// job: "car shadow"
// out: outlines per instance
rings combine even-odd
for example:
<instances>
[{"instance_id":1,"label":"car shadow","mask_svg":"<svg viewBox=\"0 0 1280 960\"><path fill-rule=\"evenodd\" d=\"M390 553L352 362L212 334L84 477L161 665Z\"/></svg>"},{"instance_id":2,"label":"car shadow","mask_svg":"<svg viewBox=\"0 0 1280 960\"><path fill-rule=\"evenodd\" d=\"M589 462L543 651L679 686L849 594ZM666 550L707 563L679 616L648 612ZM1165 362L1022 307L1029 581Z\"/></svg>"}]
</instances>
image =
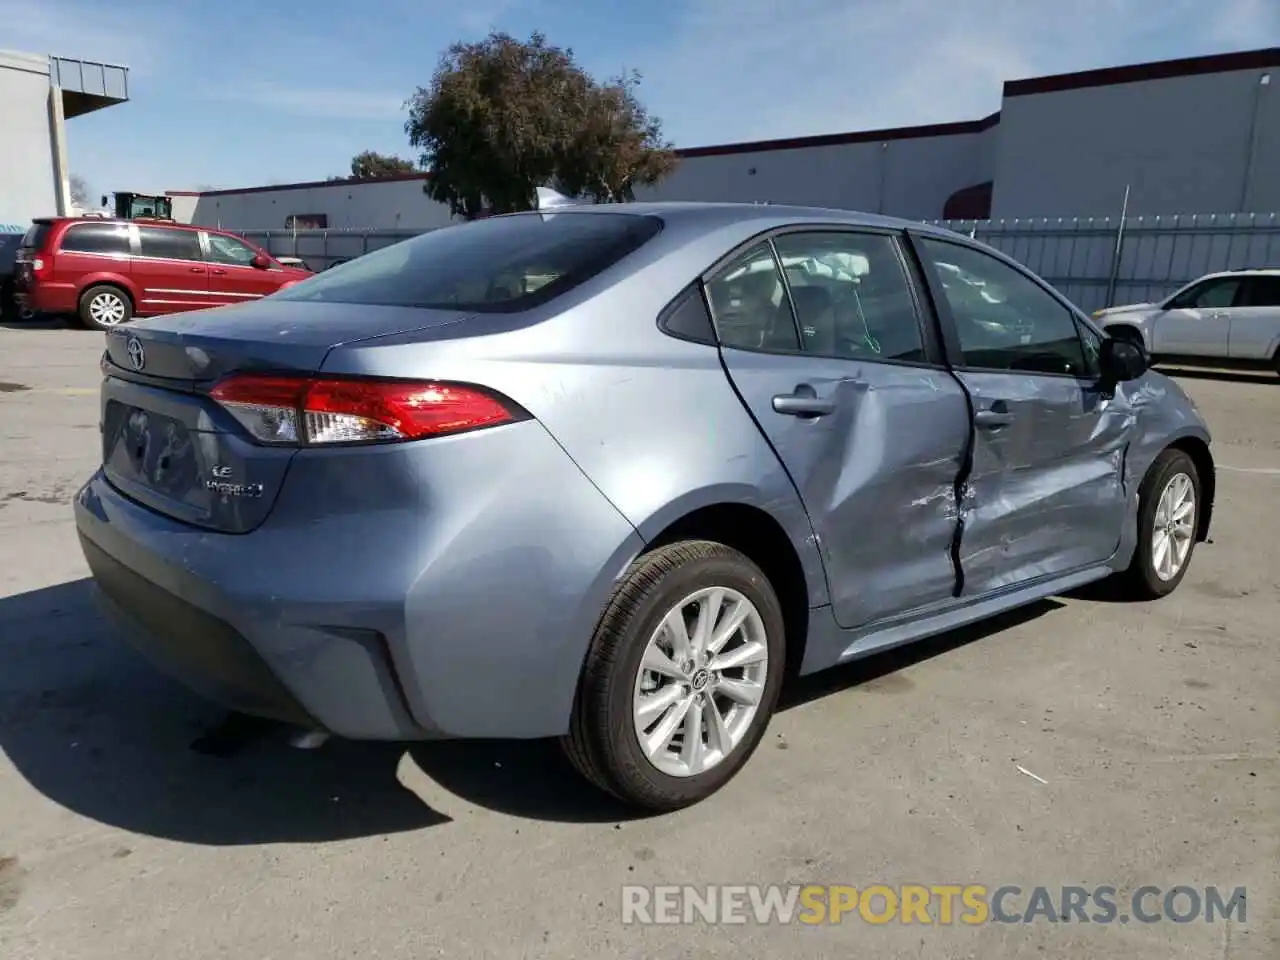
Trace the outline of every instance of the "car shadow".
<instances>
[{"instance_id":1,"label":"car shadow","mask_svg":"<svg viewBox=\"0 0 1280 960\"><path fill-rule=\"evenodd\" d=\"M1181 378L1206 380L1220 382L1245 383L1274 383L1277 379L1276 372L1265 370L1233 370L1157 364L1155 369L1159 372L1176 379Z\"/></svg>"},{"instance_id":2,"label":"car shadow","mask_svg":"<svg viewBox=\"0 0 1280 960\"><path fill-rule=\"evenodd\" d=\"M316 751L288 747L286 729L264 721L226 715L160 675L122 643L97 614L87 578L0 600L0 736L0 751L37 791L70 811L130 832L205 845L242 845L281 842L322 842L411 831L450 822L399 780L405 756L439 787L464 801L511 816L552 822L617 822L649 816L604 795L576 776L553 741L485 741L378 744L332 740ZM1048 600L977 625L912 644L810 677L793 680L784 689L780 710L791 709L828 695L886 679L898 671L1039 616L1062 604Z\"/></svg>"},{"instance_id":3,"label":"car shadow","mask_svg":"<svg viewBox=\"0 0 1280 960\"><path fill-rule=\"evenodd\" d=\"M0 328L15 330L41 330L84 329L59 317L46 315L35 315L26 319L22 318L11 311L11 312L0 313Z\"/></svg>"},{"instance_id":4,"label":"car shadow","mask_svg":"<svg viewBox=\"0 0 1280 960\"><path fill-rule=\"evenodd\" d=\"M287 731L275 725L226 715L161 675L124 645L97 612L88 578L0 599L0 751L33 788L60 805L93 820L132 832L203 845L239 845L284 842L321 842L403 832L448 822L398 781L397 769L404 750L400 745L332 741L317 751L296 750L287 746Z\"/></svg>"}]
</instances>

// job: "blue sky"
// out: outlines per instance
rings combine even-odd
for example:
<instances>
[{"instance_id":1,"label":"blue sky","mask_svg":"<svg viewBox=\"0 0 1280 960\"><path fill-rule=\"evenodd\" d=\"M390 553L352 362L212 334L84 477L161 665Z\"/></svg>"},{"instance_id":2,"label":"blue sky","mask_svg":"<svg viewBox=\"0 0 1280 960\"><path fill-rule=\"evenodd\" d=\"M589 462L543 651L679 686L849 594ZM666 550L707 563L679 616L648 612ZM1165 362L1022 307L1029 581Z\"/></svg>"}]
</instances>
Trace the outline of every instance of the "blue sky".
<instances>
[{"instance_id":1,"label":"blue sky","mask_svg":"<svg viewBox=\"0 0 1280 960\"><path fill-rule=\"evenodd\" d=\"M976 118L999 108L1000 82L1021 77L1280 44L1280 3L1275 0L656 0L265 0L0 0L4 47L129 65L132 102L68 121L70 165L97 192L245 186L316 179L346 172L352 155L367 148L411 157L403 130L403 99L429 80L442 51L454 40L480 38L492 27L523 36L538 28L555 44L572 47L581 65L600 78L634 68L646 77L640 92L677 147Z\"/></svg>"}]
</instances>

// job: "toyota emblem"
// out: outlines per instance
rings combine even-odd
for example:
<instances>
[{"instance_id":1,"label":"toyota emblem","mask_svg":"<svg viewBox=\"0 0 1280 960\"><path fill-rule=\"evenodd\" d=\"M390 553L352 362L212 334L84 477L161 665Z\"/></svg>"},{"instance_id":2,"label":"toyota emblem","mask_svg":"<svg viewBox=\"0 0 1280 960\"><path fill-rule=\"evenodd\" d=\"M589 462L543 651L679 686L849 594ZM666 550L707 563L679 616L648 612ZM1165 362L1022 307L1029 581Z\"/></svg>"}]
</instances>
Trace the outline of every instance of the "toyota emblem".
<instances>
[{"instance_id":1,"label":"toyota emblem","mask_svg":"<svg viewBox=\"0 0 1280 960\"><path fill-rule=\"evenodd\" d=\"M136 337L130 337L127 343L127 351L132 365L135 370L141 371L145 365L146 360L144 348L140 340Z\"/></svg>"}]
</instances>

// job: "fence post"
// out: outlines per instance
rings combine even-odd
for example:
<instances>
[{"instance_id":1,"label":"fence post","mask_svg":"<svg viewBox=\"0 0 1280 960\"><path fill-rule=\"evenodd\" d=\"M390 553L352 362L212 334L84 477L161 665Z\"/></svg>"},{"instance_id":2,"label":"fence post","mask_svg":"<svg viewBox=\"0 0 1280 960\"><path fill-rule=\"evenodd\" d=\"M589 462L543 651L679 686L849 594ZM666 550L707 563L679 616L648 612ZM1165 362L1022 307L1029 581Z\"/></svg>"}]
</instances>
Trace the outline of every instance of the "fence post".
<instances>
[{"instance_id":1,"label":"fence post","mask_svg":"<svg viewBox=\"0 0 1280 960\"><path fill-rule=\"evenodd\" d=\"M1116 238L1107 288L1106 298L1104 306L1108 308L1113 307L1123 248L1125 225L1127 218L1127 207L1130 191L1130 185L1126 184L1120 218L1117 228Z\"/></svg>"}]
</instances>

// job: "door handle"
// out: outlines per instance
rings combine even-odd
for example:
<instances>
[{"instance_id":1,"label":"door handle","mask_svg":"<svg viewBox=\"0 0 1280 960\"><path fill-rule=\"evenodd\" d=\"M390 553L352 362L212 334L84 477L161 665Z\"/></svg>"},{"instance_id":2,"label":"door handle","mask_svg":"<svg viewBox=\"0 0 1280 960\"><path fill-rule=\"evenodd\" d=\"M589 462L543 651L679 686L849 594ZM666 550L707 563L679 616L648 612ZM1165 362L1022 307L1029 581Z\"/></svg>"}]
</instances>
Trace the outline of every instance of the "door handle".
<instances>
[{"instance_id":1,"label":"door handle","mask_svg":"<svg viewBox=\"0 0 1280 960\"><path fill-rule=\"evenodd\" d=\"M837 404L832 400L819 397L811 386L804 384L797 387L793 393L776 395L772 399L772 408L779 414L801 417L817 417L833 413Z\"/></svg>"},{"instance_id":2,"label":"door handle","mask_svg":"<svg viewBox=\"0 0 1280 960\"><path fill-rule=\"evenodd\" d=\"M1208 313L1208 318L1212 320L1227 320L1229 315L1223 311L1216 311Z\"/></svg>"},{"instance_id":3,"label":"door handle","mask_svg":"<svg viewBox=\"0 0 1280 960\"><path fill-rule=\"evenodd\" d=\"M1006 410L990 409L975 412L975 422L977 426L986 429L998 429L1014 422L1014 415Z\"/></svg>"},{"instance_id":4,"label":"door handle","mask_svg":"<svg viewBox=\"0 0 1280 960\"><path fill-rule=\"evenodd\" d=\"M191 267L189 272L196 273L203 273L206 268L200 267Z\"/></svg>"},{"instance_id":5,"label":"door handle","mask_svg":"<svg viewBox=\"0 0 1280 960\"><path fill-rule=\"evenodd\" d=\"M225 269L215 268L211 270L211 274L218 275L223 275L227 272Z\"/></svg>"}]
</instances>

